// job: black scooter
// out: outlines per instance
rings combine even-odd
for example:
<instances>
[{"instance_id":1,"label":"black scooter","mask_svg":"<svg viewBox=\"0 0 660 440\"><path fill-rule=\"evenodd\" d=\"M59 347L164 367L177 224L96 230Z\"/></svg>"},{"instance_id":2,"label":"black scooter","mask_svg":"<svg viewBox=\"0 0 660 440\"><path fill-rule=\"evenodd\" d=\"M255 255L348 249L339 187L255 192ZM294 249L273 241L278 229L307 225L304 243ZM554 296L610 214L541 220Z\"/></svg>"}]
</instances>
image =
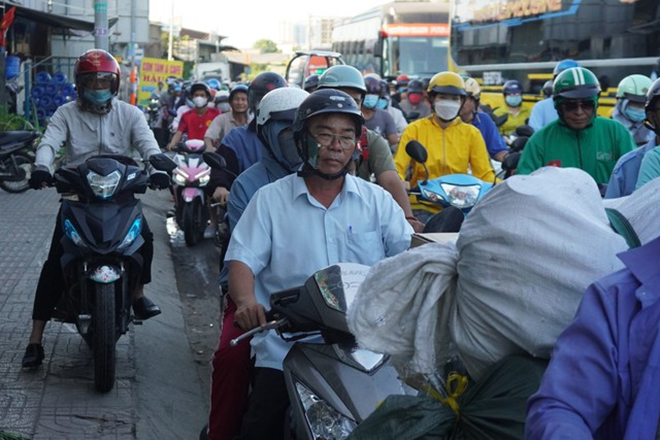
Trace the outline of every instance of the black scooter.
<instances>
[{"instance_id":1,"label":"black scooter","mask_svg":"<svg viewBox=\"0 0 660 440\"><path fill-rule=\"evenodd\" d=\"M417 393L399 379L396 370L388 363L389 357L360 348L347 326L346 313L370 267L358 264L341 263L321 270L309 277L303 286L273 294L270 300L271 309L268 315L269 322L265 328L260 327L249 331L232 341L232 345L261 331L275 329L285 341L296 341L308 335L321 335L324 343L300 341L295 343L284 360L283 370L291 405L291 416L290 425L294 439L345 439L355 427L371 414L388 395Z\"/></svg>"},{"instance_id":2,"label":"black scooter","mask_svg":"<svg viewBox=\"0 0 660 440\"><path fill-rule=\"evenodd\" d=\"M12 193L22 193L30 188L28 182L35 157L34 148L34 142L41 135L37 132L27 131L6 131L0 133L0 187L6 191Z\"/></svg>"},{"instance_id":3,"label":"black scooter","mask_svg":"<svg viewBox=\"0 0 660 440\"><path fill-rule=\"evenodd\" d=\"M61 241L64 251L61 262L65 286L65 293L57 307L54 318L61 321L73 323L93 352L95 388L101 392L109 392L114 386L115 381L116 341L128 331L129 323L141 324L131 313L132 296L138 284L143 266L142 256L137 252L144 243L141 233L144 218L140 200L135 198L135 194L145 193L149 184L148 174L133 159L121 156L103 155L90 158L80 166L62 168L56 171L54 185L62 197L61 221L64 234ZM157 170L170 171L168 162L162 160L158 155L152 156L150 161Z\"/></svg>"}]
</instances>

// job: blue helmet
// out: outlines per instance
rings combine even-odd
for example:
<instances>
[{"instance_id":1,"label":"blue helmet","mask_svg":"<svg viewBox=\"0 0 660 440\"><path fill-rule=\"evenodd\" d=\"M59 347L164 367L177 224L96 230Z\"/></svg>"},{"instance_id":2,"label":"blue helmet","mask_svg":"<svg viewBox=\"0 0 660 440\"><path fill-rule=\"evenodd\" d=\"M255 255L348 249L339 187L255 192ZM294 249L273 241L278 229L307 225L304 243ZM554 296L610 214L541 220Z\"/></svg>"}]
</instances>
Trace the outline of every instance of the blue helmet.
<instances>
[{"instance_id":1,"label":"blue helmet","mask_svg":"<svg viewBox=\"0 0 660 440\"><path fill-rule=\"evenodd\" d=\"M558 74L567 69L575 67L580 67L579 63L572 59L566 59L559 62L558 62L553 71L553 77L556 77Z\"/></svg>"}]
</instances>

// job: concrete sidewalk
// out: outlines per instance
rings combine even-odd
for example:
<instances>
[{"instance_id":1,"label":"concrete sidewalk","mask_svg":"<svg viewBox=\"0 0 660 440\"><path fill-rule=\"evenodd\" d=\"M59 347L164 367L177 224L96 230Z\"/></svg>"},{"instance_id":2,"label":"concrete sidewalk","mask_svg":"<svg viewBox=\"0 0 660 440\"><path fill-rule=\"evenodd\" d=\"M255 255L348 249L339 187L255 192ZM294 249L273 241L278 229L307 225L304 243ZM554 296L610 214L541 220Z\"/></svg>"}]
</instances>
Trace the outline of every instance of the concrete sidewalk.
<instances>
[{"instance_id":1,"label":"concrete sidewalk","mask_svg":"<svg viewBox=\"0 0 660 440\"><path fill-rule=\"evenodd\" d=\"M34 293L42 265L47 255L58 206L58 197L54 189L11 194L0 191L0 349L0 429L35 439L173 439L197 438L200 428L206 423L208 392L202 388L188 341L171 258L168 235L165 229L165 213L170 206L169 191L149 192L142 197L148 222L154 234L155 255L152 270L153 282L146 287L146 294L156 301L163 311L161 315L131 329L117 343L117 379L114 389L105 395L94 391L92 354L72 325L52 322L47 326L44 339L46 358L42 367L34 371L22 371L21 362L31 329L31 316Z\"/></svg>"}]
</instances>

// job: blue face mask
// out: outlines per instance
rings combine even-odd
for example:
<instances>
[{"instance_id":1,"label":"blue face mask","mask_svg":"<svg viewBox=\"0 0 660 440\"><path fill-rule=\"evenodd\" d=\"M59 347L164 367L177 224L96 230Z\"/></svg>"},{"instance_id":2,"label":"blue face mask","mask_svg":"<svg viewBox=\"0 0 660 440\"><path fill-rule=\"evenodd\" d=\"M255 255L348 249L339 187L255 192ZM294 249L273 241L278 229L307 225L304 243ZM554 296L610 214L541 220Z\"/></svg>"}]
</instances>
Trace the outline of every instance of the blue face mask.
<instances>
[{"instance_id":1,"label":"blue face mask","mask_svg":"<svg viewBox=\"0 0 660 440\"><path fill-rule=\"evenodd\" d=\"M644 120L646 116L645 114L645 110L640 108L635 108L628 106L627 106L624 112L627 118L631 120L633 122L640 122Z\"/></svg>"},{"instance_id":2,"label":"blue face mask","mask_svg":"<svg viewBox=\"0 0 660 440\"><path fill-rule=\"evenodd\" d=\"M84 93L84 98L94 105L103 105L112 99L112 93L110 89L94 90L86 89Z\"/></svg>"},{"instance_id":3,"label":"blue face mask","mask_svg":"<svg viewBox=\"0 0 660 440\"><path fill-rule=\"evenodd\" d=\"M388 102L388 100L384 98L379 98L376 105L376 108L383 109L383 110L387 108Z\"/></svg>"},{"instance_id":4,"label":"blue face mask","mask_svg":"<svg viewBox=\"0 0 660 440\"><path fill-rule=\"evenodd\" d=\"M365 108L370 109L372 109L376 107L379 98L378 95L370 94L366 95L364 99L362 104Z\"/></svg>"},{"instance_id":5,"label":"blue face mask","mask_svg":"<svg viewBox=\"0 0 660 440\"><path fill-rule=\"evenodd\" d=\"M512 107L516 107L520 105L522 101L522 97L520 96L507 96L506 95L505 100L508 105Z\"/></svg>"}]
</instances>

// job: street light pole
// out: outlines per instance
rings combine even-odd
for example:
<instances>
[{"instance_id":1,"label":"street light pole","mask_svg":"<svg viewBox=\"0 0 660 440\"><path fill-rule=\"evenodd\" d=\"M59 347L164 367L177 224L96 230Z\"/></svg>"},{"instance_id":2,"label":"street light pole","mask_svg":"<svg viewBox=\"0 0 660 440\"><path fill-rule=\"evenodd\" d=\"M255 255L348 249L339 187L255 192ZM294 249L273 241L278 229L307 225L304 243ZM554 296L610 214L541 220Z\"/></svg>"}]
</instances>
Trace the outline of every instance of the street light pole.
<instances>
[{"instance_id":1,"label":"street light pole","mask_svg":"<svg viewBox=\"0 0 660 440\"><path fill-rule=\"evenodd\" d=\"M108 0L94 0L95 22L94 32L95 38L95 47L101 49L108 51Z\"/></svg>"}]
</instances>

